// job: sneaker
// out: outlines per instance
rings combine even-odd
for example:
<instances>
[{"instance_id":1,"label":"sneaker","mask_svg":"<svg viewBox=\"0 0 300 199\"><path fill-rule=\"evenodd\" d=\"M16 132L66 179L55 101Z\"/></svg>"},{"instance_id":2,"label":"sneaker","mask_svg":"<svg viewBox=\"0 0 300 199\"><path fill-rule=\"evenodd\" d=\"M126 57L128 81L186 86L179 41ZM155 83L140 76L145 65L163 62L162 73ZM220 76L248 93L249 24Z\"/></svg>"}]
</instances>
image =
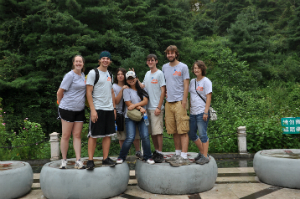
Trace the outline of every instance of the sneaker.
<instances>
[{"instance_id":1,"label":"sneaker","mask_svg":"<svg viewBox=\"0 0 300 199\"><path fill-rule=\"evenodd\" d=\"M59 168L62 169L66 169L67 163L69 161L62 159L61 162L61 164Z\"/></svg>"},{"instance_id":2,"label":"sneaker","mask_svg":"<svg viewBox=\"0 0 300 199\"><path fill-rule=\"evenodd\" d=\"M79 159L80 160L76 161L75 162L74 168L77 169L85 169L85 165L84 167L83 162Z\"/></svg>"},{"instance_id":3,"label":"sneaker","mask_svg":"<svg viewBox=\"0 0 300 199\"><path fill-rule=\"evenodd\" d=\"M203 155L202 155L200 151L198 154L194 159L196 161L200 159Z\"/></svg>"},{"instance_id":4,"label":"sneaker","mask_svg":"<svg viewBox=\"0 0 300 199\"><path fill-rule=\"evenodd\" d=\"M155 162L156 163L160 163L164 162L164 158L163 154L159 153L157 153L153 155L152 158Z\"/></svg>"},{"instance_id":5,"label":"sneaker","mask_svg":"<svg viewBox=\"0 0 300 199\"><path fill-rule=\"evenodd\" d=\"M93 170L95 166L94 161L92 160L88 160L87 163L86 169L89 170Z\"/></svg>"},{"instance_id":6,"label":"sneaker","mask_svg":"<svg viewBox=\"0 0 300 199\"><path fill-rule=\"evenodd\" d=\"M143 159L143 155L142 155L141 151L136 151L135 155L138 159L142 160Z\"/></svg>"},{"instance_id":7,"label":"sneaker","mask_svg":"<svg viewBox=\"0 0 300 199\"><path fill-rule=\"evenodd\" d=\"M191 163L189 159L184 159L183 157L179 156L179 158L175 161L169 162L171 166L176 167L182 166L185 165L190 165Z\"/></svg>"},{"instance_id":8,"label":"sneaker","mask_svg":"<svg viewBox=\"0 0 300 199\"><path fill-rule=\"evenodd\" d=\"M102 165L105 166L115 166L116 164L117 163L108 157L104 160L102 160Z\"/></svg>"},{"instance_id":9,"label":"sneaker","mask_svg":"<svg viewBox=\"0 0 300 199\"><path fill-rule=\"evenodd\" d=\"M166 162L171 162L175 161L182 156L178 155L175 155L175 153L173 156L168 159L166 159Z\"/></svg>"},{"instance_id":10,"label":"sneaker","mask_svg":"<svg viewBox=\"0 0 300 199\"><path fill-rule=\"evenodd\" d=\"M149 158L146 162L149 164L155 164L155 161L153 159Z\"/></svg>"},{"instance_id":11,"label":"sneaker","mask_svg":"<svg viewBox=\"0 0 300 199\"><path fill-rule=\"evenodd\" d=\"M118 164L122 164L123 163L123 159L119 158L118 158L116 162Z\"/></svg>"},{"instance_id":12,"label":"sneaker","mask_svg":"<svg viewBox=\"0 0 300 199\"><path fill-rule=\"evenodd\" d=\"M201 165L205 164L209 162L209 158L204 156L202 156L199 160L195 161L196 163Z\"/></svg>"}]
</instances>

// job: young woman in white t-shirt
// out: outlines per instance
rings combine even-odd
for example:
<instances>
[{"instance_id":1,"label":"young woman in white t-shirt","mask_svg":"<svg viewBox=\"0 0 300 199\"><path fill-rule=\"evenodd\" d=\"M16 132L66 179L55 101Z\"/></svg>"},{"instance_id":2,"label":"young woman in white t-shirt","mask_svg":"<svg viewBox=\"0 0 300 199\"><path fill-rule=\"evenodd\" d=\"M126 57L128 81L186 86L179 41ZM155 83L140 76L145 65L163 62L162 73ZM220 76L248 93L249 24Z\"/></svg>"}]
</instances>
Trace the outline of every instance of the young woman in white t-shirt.
<instances>
[{"instance_id":1,"label":"young woman in white t-shirt","mask_svg":"<svg viewBox=\"0 0 300 199\"><path fill-rule=\"evenodd\" d=\"M190 127L189 136L191 140L195 143L199 150L199 155L195 158L195 162L202 165L209 162L208 151L209 143L209 139L207 135L207 128L209 120L209 109L211 101L212 91L212 84L210 80L206 76L205 78L207 68L204 62L199 60L194 63L192 68L192 72L196 75L196 78L191 80L189 87L191 107L190 110ZM199 137L197 134L197 129L199 132Z\"/></svg>"},{"instance_id":2,"label":"young woman in white t-shirt","mask_svg":"<svg viewBox=\"0 0 300 199\"><path fill-rule=\"evenodd\" d=\"M113 89L115 94L115 102L117 110L117 114L125 114L125 108L126 106L123 100L123 90L130 88L126 85L125 84L125 80L126 70L123 68L118 68L117 71L116 75L114 79ZM143 157L142 154L140 150L140 139L138 129L136 129L136 136L134 141L133 142L136 152L136 157L140 159L144 158ZM126 133L125 128L126 130L125 126L123 131L121 131L117 130L117 138L119 141L120 146L122 149L122 146L126 138ZM123 107L124 105L124 109ZM123 109L123 113L122 111Z\"/></svg>"},{"instance_id":3,"label":"young woman in white t-shirt","mask_svg":"<svg viewBox=\"0 0 300 199\"><path fill-rule=\"evenodd\" d=\"M75 152L76 157L75 168L80 169L85 169L83 163L80 158L81 158L81 135L84 119L85 121L85 109L84 111L85 103L86 87L85 83L84 68L84 58L80 55L76 55L72 60L73 63L72 70L65 75L61 84L57 92L57 102L59 105L58 113L61 120L62 126L62 133L61 142L60 146L62 155L61 169L66 169L67 165L67 153L69 146L69 140L71 135L73 135L73 145Z\"/></svg>"}]
</instances>

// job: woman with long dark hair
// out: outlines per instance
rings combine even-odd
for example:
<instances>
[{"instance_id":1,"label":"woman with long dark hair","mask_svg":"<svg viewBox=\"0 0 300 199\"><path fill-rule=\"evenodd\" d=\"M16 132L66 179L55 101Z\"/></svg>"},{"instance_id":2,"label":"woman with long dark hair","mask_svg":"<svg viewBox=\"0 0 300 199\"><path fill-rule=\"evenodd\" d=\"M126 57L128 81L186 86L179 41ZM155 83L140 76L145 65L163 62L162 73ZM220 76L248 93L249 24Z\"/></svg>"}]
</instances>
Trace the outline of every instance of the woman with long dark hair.
<instances>
[{"instance_id":1,"label":"woman with long dark hair","mask_svg":"<svg viewBox=\"0 0 300 199\"><path fill-rule=\"evenodd\" d=\"M146 107L149 98L148 94L145 90L141 88L134 72L129 70L126 74L126 82L129 88L123 91L123 98L125 102L126 106L125 118L126 134L126 138L122 146L117 162L119 164L123 163L126 159L130 147L134 140L136 131L136 127L138 127L139 132L142 143L143 150L144 154L143 153L143 158L147 163L152 164L156 163L151 159L152 153L151 155L150 141L148 132L148 128L143 118L139 121L135 121L131 119L127 116L128 111L135 109L139 110L142 114L146 113Z\"/></svg>"},{"instance_id":2,"label":"woman with long dark hair","mask_svg":"<svg viewBox=\"0 0 300 199\"><path fill-rule=\"evenodd\" d=\"M120 131L119 126L118 127L117 132L117 138L119 141L120 146L122 149L122 146L126 138L126 127L125 129L123 122L118 118L124 118L125 116L125 103L123 99L123 90L129 88L128 85L124 85L126 84L125 76L127 71L123 68L118 68L117 71L116 75L114 79L113 89L115 94L115 101L117 112L117 126L118 124L119 125L118 123L122 122L121 127L123 124L124 130L122 128ZM136 136L134 141L133 142L136 152L135 154L137 158L142 159L143 157L141 152L139 148L140 148L140 139L138 131L138 129L136 129Z\"/></svg>"}]
</instances>

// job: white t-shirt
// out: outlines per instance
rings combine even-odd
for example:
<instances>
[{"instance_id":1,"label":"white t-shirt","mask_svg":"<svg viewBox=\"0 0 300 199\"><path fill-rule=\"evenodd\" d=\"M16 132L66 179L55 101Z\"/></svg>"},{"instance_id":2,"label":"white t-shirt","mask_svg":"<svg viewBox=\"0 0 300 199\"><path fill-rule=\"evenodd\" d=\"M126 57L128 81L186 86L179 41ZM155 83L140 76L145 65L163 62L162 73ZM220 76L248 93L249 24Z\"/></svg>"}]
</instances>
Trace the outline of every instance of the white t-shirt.
<instances>
[{"instance_id":1,"label":"white t-shirt","mask_svg":"<svg viewBox=\"0 0 300 199\"><path fill-rule=\"evenodd\" d=\"M170 102L181 101L183 100L184 90L184 80L189 79L190 79L188 66L180 61L179 64L173 67L169 65L169 63L163 65L162 70L164 74L166 82L167 97L167 101Z\"/></svg>"},{"instance_id":2,"label":"white t-shirt","mask_svg":"<svg viewBox=\"0 0 300 199\"><path fill-rule=\"evenodd\" d=\"M92 68L88 74L86 84L94 86L92 95L93 97L93 103L95 107L96 110L114 110L113 106L112 97L112 90L111 78L114 78L110 76L108 71L104 72L103 72L98 69L99 73L99 79L95 86L94 84L95 78L96 75L94 70Z\"/></svg>"},{"instance_id":3,"label":"white t-shirt","mask_svg":"<svg viewBox=\"0 0 300 199\"><path fill-rule=\"evenodd\" d=\"M155 73L151 73L151 71L148 71L145 76L143 82L147 91L148 91L149 99L149 101L147 105L147 109L151 110L155 110L157 107L159 103L161 94L161 87L166 85L163 72L161 70L157 70ZM161 109L163 109L165 107L162 105Z\"/></svg>"},{"instance_id":4,"label":"white t-shirt","mask_svg":"<svg viewBox=\"0 0 300 199\"><path fill-rule=\"evenodd\" d=\"M137 91L134 90L130 88L126 89L124 89L123 92L123 98L125 102L127 101L131 101L131 103L135 104L141 102L141 100L139 96L138 95ZM128 108L126 105L125 110L125 118L128 118L127 114ZM143 106L144 109L146 109L146 106Z\"/></svg>"},{"instance_id":5,"label":"white t-shirt","mask_svg":"<svg viewBox=\"0 0 300 199\"><path fill-rule=\"evenodd\" d=\"M81 75L77 75L72 69L71 71L67 73L64 77L62 82L61 83L60 88L64 89L64 93L63 97L60 102L59 107L60 108L65 110L76 111L80 111L84 109L85 105L85 97L86 91L85 78L84 73L81 73Z\"/></svg>"},{"instance_id":6,"label":"white t-shirt","mask_svg":"<svg viewBox=\"0 0 300 199\"><path fill-rule=\"evenodd\" d=\"M113 89L114 91L115 97L118 95L122 88L122 86L121 88L118 84L114 83L113 85ZM116 104L117 113L122 113L123 99L122 97L119 103L120 104ZM124 108L124 113L125 111L125 106Z\"/></svg>"},{"instance_id":7,"label":"white t-shirt","mask_svg":"<svg viewBox=\"0 0 300 199\"><path fill-rule=\"evenodd\" d=\"M210 93L212 93L212 83L206 76L199 81L196 81L196 79L192 79L190 82L189 88L190 96L191 103L190 114L194 115L198 115L199 114L204 113L206 103L200 98L196 92L195 87L195 80L196 82L196 87L197 91L202 97L206 102L206 95Z\"/></svg>"}]
</instances>

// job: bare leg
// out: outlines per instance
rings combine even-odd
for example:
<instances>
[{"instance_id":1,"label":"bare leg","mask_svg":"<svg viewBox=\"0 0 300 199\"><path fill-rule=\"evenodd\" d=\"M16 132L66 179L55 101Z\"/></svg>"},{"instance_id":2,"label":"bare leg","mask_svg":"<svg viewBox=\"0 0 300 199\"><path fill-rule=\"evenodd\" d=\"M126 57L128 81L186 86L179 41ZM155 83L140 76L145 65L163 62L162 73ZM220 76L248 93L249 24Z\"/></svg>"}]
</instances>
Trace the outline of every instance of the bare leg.
<instances>
[{"instance_id":1,"label":"bare leg","mask_svg":"<svg viewBox=\"0 0 300 199\"><path fill-rule=\"evenodd\" d=\"M96 144L97 138L95 138L89 137L88 144L88 152L89 160L93 160L94 153L96 148Z\"/></svg>"},{"instance_id":2,"label":"bare leg","mask_svg":"<svg viewBox=\"0 0 300 199\"><path fill-rule=\"evenodd\" d=\"M159 148L157 137L157 135L151 135L152 139L152 141L154 145L155 150L158 150Z\"/></svg>"},{"instance_id":3,"label":"bare leg","mask_svg":"<svg viewBox=\"0 0 300 199\"><path fill-rule=\"evenodd\" d=\"M203 154L204 153L203 144L199 138L195 141L194 142L198 148L201 154Z\"/></svg>"},{"instance_id":4,"label":"bare leg","mask_svg":"<svg viewBox=\"0 0 300 199\"><path fill-rule=\"evenodd\" d=\"M79 160L81 157L81 135L83 124L83 122L74 122L73 131L72 130L73 138L73 146L75 151L76 159L77 160Z\"/></svg>"},{"instance_id":5,"label":"bare leg","mask_svg":"<svg viewBox=\"0 0 300 199\"><path fill-rule=\"evenodd\" d=\"M178 133L174 133L176 134L173 134L173 138L175 147L175 150L181 150L182 146L181 148L181 137Z\"/></svg>"},{"instance_id":6,"label":"bare leg","mask_svg":"<svg viewBox=\"0 0 300 199\"><path fill-rule=\"evenodd\" d=\"M140 139L136 139L133 141L134 147L135 145L135 150L138 151L140 151Z\"/></svg>"},{"instance_id":7,"label":"bare leg","mask_svg":"<svg viewBox=\"0 0 300 199\"><path fill-rule=\"evenodd\" d=\"M73 124L75 123L65 121L61 119L62 127L62 134L60 146L61 150L62 156L63 159L67 159L67 153L69 145L69 141L73 127Z\"/></svg>"},{"instance_id":8,"label":"bare leg","mask_svg":"<svg viewBox=\"0 0 300 199\"><path fill-rule=\"evenodd\" d=\"M202 153L206 158L207 156L209 145L209 141L205 142L207 143L202 143L203 149L203 153Z\"/></svg>"},{"instance_id":9,"label":"bare leg","mask_svg":"<svg viewBox=\"0 0 300 199\"><path fill-rule=\"evenodd\" d=\"M120 148L122 148L122 146L125 140L119 140Z\"/></svg>"},{"instance_id":10,"label":"bare leg","mask_svg":"<svg viewBox=\"0 0 300 199\"><path fill-rule=\"evenodd\" d=\"M163 145L163 134L158 134L160 135L157 135L158 151L162 151Z\"/></svg>"},{"instance_id":11,"label":"bare leg","mask_svg":"<svg viewBox=\"0 0 300 199\"><path fill-rule=\"evenodd\" d=\"M183 134L180 135L182 150L182 152L187 153L188 151L189 137L187 133Z\"/></svg>"},{"instance_id":12,"label":"bare leg","mask_svg":"<svg viewBox=\"0 0 300 199\"><path fill-rule=\"evenodd\" d=\"M111 141L111 137L107 136L103 138L102 142L103 156L103 160L104 160L108 157Z\"/></svg>"}]
</instances>

